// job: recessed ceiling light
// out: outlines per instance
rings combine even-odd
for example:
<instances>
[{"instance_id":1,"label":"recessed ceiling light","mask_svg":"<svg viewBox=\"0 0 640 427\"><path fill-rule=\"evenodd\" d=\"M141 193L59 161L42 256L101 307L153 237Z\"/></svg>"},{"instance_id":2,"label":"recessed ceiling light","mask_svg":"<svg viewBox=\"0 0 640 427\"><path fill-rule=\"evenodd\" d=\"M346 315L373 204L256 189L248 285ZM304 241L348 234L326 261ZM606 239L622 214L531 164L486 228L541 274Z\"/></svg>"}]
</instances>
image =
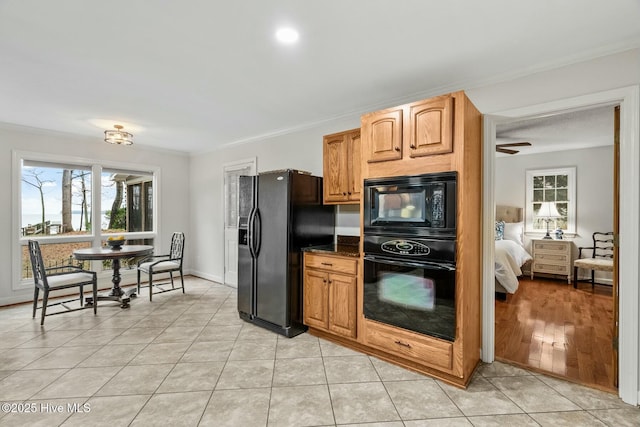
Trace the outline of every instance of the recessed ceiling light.
<instances>
[{"instance_id":1,"label":"recessed ceiling light","mask_svg":"<svg viewBox=\"0 0 640 427\"><path fill-rule=\"evenodd\" d=\"M298 40L299 36L298 32L294 29L289 27L279 29L276 33L277 40L284 44L293 44Z\"/></svg>"}]
</instances>

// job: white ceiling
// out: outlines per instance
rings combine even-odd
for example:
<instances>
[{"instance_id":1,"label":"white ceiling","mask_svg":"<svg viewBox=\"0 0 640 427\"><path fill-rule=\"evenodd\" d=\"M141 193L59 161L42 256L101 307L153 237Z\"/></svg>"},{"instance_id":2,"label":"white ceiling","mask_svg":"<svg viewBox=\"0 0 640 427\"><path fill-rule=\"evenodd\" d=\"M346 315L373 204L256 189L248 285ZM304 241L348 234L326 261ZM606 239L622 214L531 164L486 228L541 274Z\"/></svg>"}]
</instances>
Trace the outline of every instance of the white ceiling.
<instances>
[{"instance_id":1,"label":"white ceiling","mask_svg":"<svg viewBox=\"0 0 640 427\"><path fill-rule=\"evenodd\" d=\"M211 150L219 146L282 133L341 117L347 117L454 90L465 89L518 75L640 46L640 2L636 0L483 0L330 0L316 1L282 0L187 1L93 0L0 0L0 121L102 138L102 131L118 122L135 135L135 144L192 152ZM300 32L300 42L293 46L278 45L273 36L277 28L284 24L295 26Z\"/></svg>"},{"instance_id":2,"label":"white ceiling","mask_svg":"<svg viewBox=\"0 0 640 427\"><path fill-rule=\"evenodd\" d=\"M602 146L613 145L614 135L614 105L606 105L548 116L510 122L498 125L496 129L496 144L520 142L530 142L532 146L516 147L505 147L520 151L517 155L523 155L597 147ZM496 153L498 157L511 156L509 154Z\"/></svg>"}]
</instances>

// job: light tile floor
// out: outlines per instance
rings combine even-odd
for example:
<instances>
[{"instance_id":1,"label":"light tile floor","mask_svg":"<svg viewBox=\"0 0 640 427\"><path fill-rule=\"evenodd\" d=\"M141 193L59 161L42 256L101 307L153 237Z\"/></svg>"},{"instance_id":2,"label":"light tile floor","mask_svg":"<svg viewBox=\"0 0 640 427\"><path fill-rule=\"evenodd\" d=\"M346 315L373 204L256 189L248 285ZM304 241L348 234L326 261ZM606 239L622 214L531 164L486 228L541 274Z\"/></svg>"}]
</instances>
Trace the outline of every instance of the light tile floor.
<instances>
[{"instance_id":1,"label":"light tile floor","mask_svg":"<svg viewBox=\"0 0 640 427\"><path fill-rule=\"evenodd\" d=\"M616 396L498 363L480 366L468 389L462 390L306 334L288 339L239 320L237 313L235 289L189 276L186 281L186 295L178 291L156 295L150 303L145 291L127 310L107 301L99 305L97 318L88 310L48 317L42 329L37 318L32 320L29 304L0 309L0 426L102 426L333 426L337 425L398 426L640 426L640 410L621 401Z\"/></svg>"}]
</instances>

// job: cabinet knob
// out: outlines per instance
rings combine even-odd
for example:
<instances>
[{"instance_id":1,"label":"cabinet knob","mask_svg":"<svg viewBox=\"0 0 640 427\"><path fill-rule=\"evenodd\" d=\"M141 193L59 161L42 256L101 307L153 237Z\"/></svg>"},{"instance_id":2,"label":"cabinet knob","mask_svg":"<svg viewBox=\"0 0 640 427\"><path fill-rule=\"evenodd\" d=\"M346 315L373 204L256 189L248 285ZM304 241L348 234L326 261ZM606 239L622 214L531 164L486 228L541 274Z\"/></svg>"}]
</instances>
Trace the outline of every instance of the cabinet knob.
<instances>
[{"instance_id":1,"label":"cabinet knob","mask_svg":"<svg viewBox=\"0 0 640 427\"><path fill-rule=\"evenodd\" d=\"M345 192L341 193L344 195L347 195L347 193Z\"/></svg>"},{"instance_id":2,"label":"cabinet knob","mask_svg":"<svg viewBox=\"0 0 640 427\"><path fill-rule=\"evenodd\" d=\"M323 283L327 283L327 280L325 279L323 279Z\"/></svg>"},{"instance_id":3,"label":"cabinet knob","mask_svg":"<svg viewBox=\"0 0 640 427\"><path fill-rule=\"evenodd\" d=\"M410 144L410 148L413 149L417 148L416 147L416 145L414 144Z\"/></svg>"},{"instance_id":4,"label":"cabinet knob","mask_svg":"<svg viewBox=\"0 0 640 427\"><path fill-rule=\"evenodd\" d=\"M332 282L332 280L329 280L328 283L331 284Z\"/></svg>"},{"instance_id":5,"label":"cabinet knob","mask_svg":"<svg viewBox=\"0 0 640 427\"><path fill-rule=\"evenodd\" d=\"M348 195L351 195L353 193L349 192L348 191Z\"/></svg>"},{"instance_id":6,"label":"cabinet knob","mask_svg":"<svg viewBox=\"0 0 640 427\"><path fill-rule=\"evenodd\" d=\"M397 147L394 147L395 152L396 151L400 151L400 147L399 146L395 146Z\"/></svg>"}]
</instances>

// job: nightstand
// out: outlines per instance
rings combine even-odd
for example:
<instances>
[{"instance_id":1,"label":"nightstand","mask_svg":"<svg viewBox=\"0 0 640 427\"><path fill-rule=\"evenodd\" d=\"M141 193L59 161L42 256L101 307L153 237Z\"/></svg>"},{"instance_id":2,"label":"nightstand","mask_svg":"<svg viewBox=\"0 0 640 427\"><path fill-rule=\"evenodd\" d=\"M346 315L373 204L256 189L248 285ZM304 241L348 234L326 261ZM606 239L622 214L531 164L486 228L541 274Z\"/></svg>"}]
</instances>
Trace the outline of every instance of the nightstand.
<instances>
[{"instance_id":1,"label":"nightstand","mask_svg":"<svg viewBox=\"0 0 640 427\"><path fill-rule=\"evenodd\" d=\"M566 240L540 239L532 239L532 255L533 259L531 267L531 279L533 279L535 273L541 273L566 276L569 284L571 284L572 278L572 272L573 242Z\"/></svg>"}]
</instances>

